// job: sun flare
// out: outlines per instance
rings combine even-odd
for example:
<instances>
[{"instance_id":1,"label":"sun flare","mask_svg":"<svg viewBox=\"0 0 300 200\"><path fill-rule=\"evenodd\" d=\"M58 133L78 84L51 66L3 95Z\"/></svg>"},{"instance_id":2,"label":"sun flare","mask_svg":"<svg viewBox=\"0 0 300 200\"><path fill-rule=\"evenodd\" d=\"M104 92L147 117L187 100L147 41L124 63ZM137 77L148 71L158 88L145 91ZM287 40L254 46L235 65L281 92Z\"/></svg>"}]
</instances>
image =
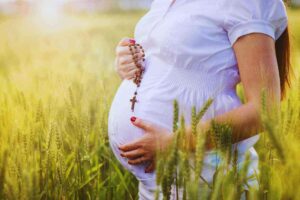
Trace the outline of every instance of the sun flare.
<instances>
[{"instance_id":1,"label":"sun flare","mask_svg":"<svg viewBox=\"0 0 300 200\"><path fill-rule=\"evenodd\" d=\"M64 1L60 0L43 0L39 1L36 1L34 4L34 10L33 14L36 19L40 23L44 26L46 26L51 29L60 27L62 24L62 20L64 16L63 7L63 5Z\"/></svg>"}]
</instances>

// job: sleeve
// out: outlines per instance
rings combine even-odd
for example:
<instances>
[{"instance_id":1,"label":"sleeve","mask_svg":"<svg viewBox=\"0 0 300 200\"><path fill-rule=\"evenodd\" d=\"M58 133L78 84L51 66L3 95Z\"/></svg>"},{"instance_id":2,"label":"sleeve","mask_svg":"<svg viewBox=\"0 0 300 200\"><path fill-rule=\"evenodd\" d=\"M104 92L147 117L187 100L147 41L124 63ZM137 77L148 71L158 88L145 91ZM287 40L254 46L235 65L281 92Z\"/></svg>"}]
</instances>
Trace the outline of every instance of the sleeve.
<instances>
[{"instance_id":1,"label":"sleeve","mask_svg":"<svg viewBox=\"0 0 300 200\"><path fill-rule=\"evenodd\" d=\"M277 40L287 27L288 20L287 19L287 13L285 5L282 0L230 0L230 5L228 10L224 18L223 28L227 31L228 37L232 46L238 38L244 35L252 33L262 33L270 36L275 40Z\"/></svg>"}]
</instances>

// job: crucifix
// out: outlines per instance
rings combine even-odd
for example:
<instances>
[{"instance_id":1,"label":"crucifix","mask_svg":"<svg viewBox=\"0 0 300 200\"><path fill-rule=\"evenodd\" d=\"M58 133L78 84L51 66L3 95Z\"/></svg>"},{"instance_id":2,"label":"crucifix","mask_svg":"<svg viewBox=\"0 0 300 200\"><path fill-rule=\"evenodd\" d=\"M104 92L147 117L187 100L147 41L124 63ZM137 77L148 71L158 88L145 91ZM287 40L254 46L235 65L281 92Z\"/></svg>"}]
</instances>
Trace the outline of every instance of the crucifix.
<instances>
[{"instance_id":1,"label":"crucifix","mask_svg":"<svg viewBox=\"0 0 300 200\"><path fill-rule=\"evenodd\" d=\"M136 44L131 44L129 45L129 49L131 53L133 61L134 61L135 65L138 70L135 72L135 76L133 80L133 81L137 86L135 93L134 91L134 96L130 99L131 105L131 109L134 113L135 105L138 101L136 97L137 95L137 90L140 86L141 81L143 72L145 71L145 69L139 61L139 59L142 59L143 63L145 60L145 53L143 48L140 44L134 43ZM142 54L142 58L138 58L140 57L135 53L139 53L141 50Z\"/></svg>"},{"instance_id":2,"label":"crucifix","mask_svg":"<svg viewBox=\"0 0 300 200\"><path fill-rule=\"evenodd\" d=\"M137 103L137 99L135 95L131 100L130 98L130 102L133 104L131 104L131 108L132 112L134 111L135 103Z\"/></svg>"}]
</instances>

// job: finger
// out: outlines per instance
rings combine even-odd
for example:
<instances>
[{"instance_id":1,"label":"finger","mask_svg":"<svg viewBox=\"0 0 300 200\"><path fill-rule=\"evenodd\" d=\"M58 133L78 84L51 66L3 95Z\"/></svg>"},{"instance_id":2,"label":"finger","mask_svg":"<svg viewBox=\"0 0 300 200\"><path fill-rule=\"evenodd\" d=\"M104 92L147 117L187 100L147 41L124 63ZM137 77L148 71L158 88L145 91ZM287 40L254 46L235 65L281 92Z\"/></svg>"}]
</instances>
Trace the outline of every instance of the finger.
<instances>
[{"instance_id":1,"label":"finger","mask_svg":"<svg viewBox=\"0 0 300 200\"><path fill-rule=\"evenodd\" d=\"M135 67L135 69L133 69L125 75L125 78L128 80L132 79L136 76L134 75L141 69L139 69Z\"/></svg>"},{"instance_id":2,"label":"finger","mask_svg":"<svg viewBox=\"0 0 300 200\"><path fill-rule=\"evenodd\" d=\"M132 63L127 64L120 66L120 69L126 73L128 73L135 69L138 69L135 64L135 63L132 62Z\"/></svg>"},{"instance_id":3,"label":"finger","mask_svg":"<svg viewBox=\"0 0 300 200\"><path fill-rule=\"evenodd\" d=\"M130 48L127 46L117 46L116 50L116 54L119 55L125 55L132 54ZM144 53L139 49L141 48L133 48L132 46L132 51L134 54L141 53L139 54L144 55Z\"/></svg>"},{"instance_id":4,"label":"finger","mask_svg":"<svg viewBox=\"0 0 300 200\"><path fill-rule=\"evenodd\" d=\"M135 69L137 69L137 68L134 63L129 63L131 64L120 65L117 67L117 71L121 72L121 73L125 75L123 76L128 76L129 72L130 72Z\"/></svg>"},{"instance_id":5,"label":"finger","mask_svg":"<svg viewBox=\"0 0 300 200\"><path fill-rule=\"evenodd\" d=\"M132 55L122 55L124 56L120 56L119 59L119 63L120 65L124 65L132 63L134 63L134 61Z\"/></svg>"},{"instance_id":6,"label":"finger","mask_svg":"<svg viewBox=\"0 0 300 200\"><path fill-rule=\"evenodd\" d=\"M128 47L129 46L117 46L116 51L116 55L120 56L127 55L131 55L131 53Z\"/></svg>"},{"instance_id":7,"label":"finger","mask_svg":"<svg viewBox=\"0 0 300 200\"><path fill-rule=\"evenodd\" d=\"M131 160L128 161L128 164L135 165L142 164L142 163L147 161L151 159L144 157L141 157Z\"/></svg>"},{"instance_id":8,"label":"finger","mask_svg":"<svg viewBox=\"0 0 300 200\"><path fill-rule=\"evenodd\" d=\"M145 130L146 131L150 131L154 129L154 124L151 123L146 121L139 118L136 118L135 121L132 121L133 124L138 127Z\"/></svg>"},{"instance_id":9,"label":"finger","mask_svg":"<svg viewBox=\"0 0 300 200\"><path fill-rule=\"evenodd\" d=\"M136 74L140 69L136 67L134 63L130 63L132 64L123 65L125 66L120 66L118 70L117 70L120 75L121 73L122 78L125 79L129 80L133 79L136 75Z\"/></svg>"},{"instance_id":10,"label":"finger","mask_svg":"<svg viewBox=\"0 0 300 200\"><path fill-rule=\"evenodd\" d=\"M124 157L131 159L135 159L144 155L144 152L140 149L137 149L123 153L121 153L121 156Z\"/></svg>"},{"instance_id":11,"label":"finger","mask_svg":"<svg viewBox=\"0 0 300 200\"><path fill-rule=\"evenodd\" d=\"M139 53L135 53L133 57L132 55L132 60L134 60L142 62L143 58L144 58L144 54L140 52Z\"/></svg>"},{"instance_id":12,"label":"finger","mask_svg":"<svg viewBox=\"0 0 300 200\"><path fill-rule=\"evenodd\" d=\"M125 152L130 151L137 149L142 145L139 144L139 140L137 141L135 141L124 145L120 145L119 148L121 150Z\"/></svg>"},{"instance_id":13,"label":"finger","mask_svg":"<svg viewBox=\"0 0 300 200\"><path fill-rule=\"evenodd\" d=\"M126 64L135 63L135 59L138 62L142 63L143 54L142 53L138 53L133 56L131 55L132 54L119 56L119 64L122 65Z\"/></svg>"},{"instance_id":14,"label":"finger","mask_svg":"<svg viewBox=\"0 0 300 200\"><path fill-rule=\"evenodd\" d=\"M145 173L150 173L154 171L155 167L155 161L153 160L145 169Z\"/></svg>"},{"instance_id":15,"label":"finger","mask_svg":"<svg viewBox=\"0 0 300 200\"><path fill-rule=\"evenodd\" d=\"M122 38L118 44L118 46L128 46L130 44L135 44L135 40L133 38L125 37L123 38Z\"/></svg>"}]
</instances>

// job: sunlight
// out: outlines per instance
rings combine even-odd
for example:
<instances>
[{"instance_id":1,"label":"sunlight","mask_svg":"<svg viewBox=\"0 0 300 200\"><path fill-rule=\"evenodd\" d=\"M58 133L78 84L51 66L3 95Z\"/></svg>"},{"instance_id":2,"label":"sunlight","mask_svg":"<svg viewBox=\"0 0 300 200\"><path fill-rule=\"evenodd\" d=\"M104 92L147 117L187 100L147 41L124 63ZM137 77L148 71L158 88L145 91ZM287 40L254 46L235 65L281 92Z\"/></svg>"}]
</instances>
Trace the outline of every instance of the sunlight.
<instances>
[{"instance_id":1,"label":"sunlight","mask_svg":"<svg viewBox=\"0 0 300 200\"><path fill-rule=\"evenodd\" d=\"M34 14L38 21L49 28L56 28L61 26L61 22L63 15L63 3L66 1L60 0L39 0L41 1L36 1L35 6L35 10Z\"/></svg>"}]
</instances>

